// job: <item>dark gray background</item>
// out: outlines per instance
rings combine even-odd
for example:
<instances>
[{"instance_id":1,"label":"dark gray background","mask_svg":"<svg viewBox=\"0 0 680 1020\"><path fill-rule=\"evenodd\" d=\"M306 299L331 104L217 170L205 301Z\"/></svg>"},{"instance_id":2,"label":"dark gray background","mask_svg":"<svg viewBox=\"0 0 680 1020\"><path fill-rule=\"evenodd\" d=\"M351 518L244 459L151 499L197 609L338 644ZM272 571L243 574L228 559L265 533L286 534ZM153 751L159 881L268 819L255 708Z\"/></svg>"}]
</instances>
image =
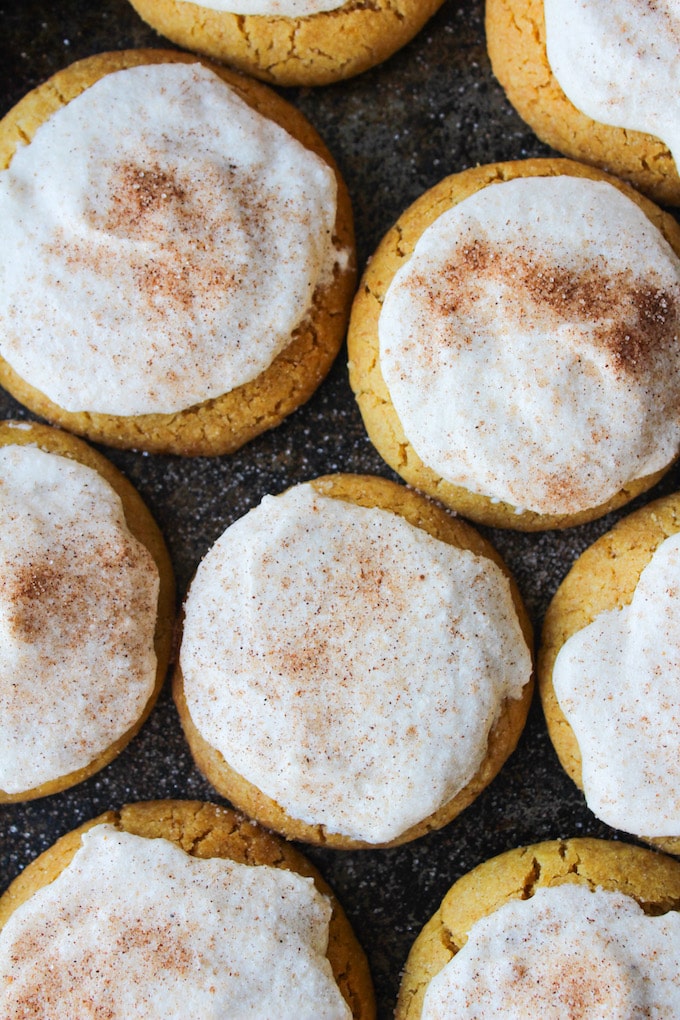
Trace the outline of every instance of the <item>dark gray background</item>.
<instances>
[{"instance_id":1,"label":"dark gray background","mask_svg":"<svg viewBox=\"0 0 680 1020\"><path fill-rule=\"evenodd\" d=\"M482 3L448 1L411 44L383 65L348 82L319 89L289 89L282 92L310 118L338 160L354 203L360 267L401 211L439 178L478 163L551 154L516 116L493 77L485 51ZM518 749L491 787L461 816L442 831L396 850L352 852L306 850L338 893L368 954L375 982L380 1019L391 1017L401 970L412 940L454 880L479 862L514 846L545 839L579 835L616 836L592 816L556 761L536 702ZM344 350L316 396L278 428L231 457L189 460L104 450L140 490L165 534L174 563L181 599L198 562L224 528L269 494L328 471L345 470L391 475L368 441L348 385ZM219 799L192 765L167 687L139 736L115 763L81 786L58 796L17 806L0 806L0 891L37 854L65 832L106 809L131 801L165 797ZM72 60L104 50L165 43L143 24L126 0L0 0L0 113L4 113L29 89ZM622 513L568 532L529 535L486 530L515 573L538 634L547 603L574 558ZM30 417L0 391L0 417ZM677 468L650 494L634 506L677 487Z\"/></svg>"}]
</instances>

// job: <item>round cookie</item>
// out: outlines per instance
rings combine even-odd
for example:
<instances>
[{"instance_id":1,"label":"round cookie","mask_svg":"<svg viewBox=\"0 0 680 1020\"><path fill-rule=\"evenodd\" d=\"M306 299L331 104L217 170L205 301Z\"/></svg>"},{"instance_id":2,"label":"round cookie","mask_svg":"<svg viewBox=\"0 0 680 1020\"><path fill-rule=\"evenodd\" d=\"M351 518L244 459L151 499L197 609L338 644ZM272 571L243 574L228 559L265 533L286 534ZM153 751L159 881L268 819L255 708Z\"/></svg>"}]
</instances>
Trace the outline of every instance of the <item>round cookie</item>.
<instances>
[{"instance_id":1,"label":"round cookie","mask_svg":"<svg viewBox=\"0 0 680 1020\"><path fill-rule=\"evenodd\" d=\"M175 609L174 577L170 559L161 533L137 491L108 460L75 436L38 423L0 422L0 449L19 447L55 454L93 470L120 500L126 526L134 543L153 561L158 581L157 609L153 640L155 659L155 682L133 723L125 728L108 746L101 747L102 736L88 748L88 719L106 715L109 693L100 684L89 705L87 685L82 688L82 702L73 706L74 716L61 720L60 725L70 728L69 738L54 720L46 731L44 723L52 718L49 698L58 696L57 677L51 678L48 664L40 679L47 682L45 692L23 690L19 710L29 716L32 708L43 722L41 742L28 757L37 765L53 736L57 749L61 742L78 746L77 735L91 758L83 765L24 789L8 792L0 788L0 804L28 800L56 793L87 779L112 761L137 733L148 716L162 687L171 655ZM55 664L68 663L68 638L78 634L78 628L98 624L96 615L89 616L78 589L80 574L87 579L87 556L71 565L72 574L59 572L60 547L49 547L55 557L42 567L39 561L20 568L15 578L8 568L3 577L3 602L14 594L16 615L7 618L7 654L17 656L2 668L6 687L0 682L0 701L9 713L15 700L12 668L14 661L30 660L34 648L43 647L39 641L55 622L61 626L59 648L40 654L53 656ZM110 591L116 593L114 625L123 633L127 627L125 614L135 610L123 587L112 584L116 574L111 573ZM125 578L135 553L121 542L107 562L107 568ZM120 698L120 679L127 667L111 663L111 695L116 689ZM125 647L118 648L117 633L113 642L107 638L110 658L119 657ZM3 725L5 742L10 740L9 716ZM19 514L19 525L32 535L33 524L23 523ZM140 614L146 610L146 602L138 601L137 610ZM131 661L142 654L130 646ZM63 534L64 548L70 537L66 528ZM55 512L54 503L49 503L48 514ZM55 598L64 604L54 609ZM130 667L130 689L134 669ZM75 672L69 684L75 686ZM75 610L68 610L71 599ZM101 589L98 597L105 602Z\"/></svg>"},{"instance_id":2,"label":"round cookie","mask_svg":"<svg viewBox=\"0 0 680 1020\"><path fill-rule=\"evenodd\" d=\"M606 263L602 271L603 279L593 285L592 274L598 272L599 249L592 264L584 263L585 268L572 270L553 262L552 254L543 261L520 232L519 248L504 250L501 243L495 251L490 229L483 220L477 241L475 216L481 217L479 197L487 190L493 215L500 216L505 206L499 200L494 202L493 187L527 185L534 178L574 181L572 188L591 181L598 189L610 184L620 206L620 192L638 208L661 234L652 233L673 261L680 251L680 229L673 218L626 185L594 168L565 159L530 159L476 167L448 177L422 195L403 214L381 242L369 263L354 301L348 333L349 367L350 382L371 440L382 457L407 482L465 516L484 524L530 531L571 526L596 518L625 503L652 486L670 465L677 454L677 443L673 444L664 467L651 471L641 468L642 474L623 484L618 492L606 500L597 495L593 505L572 509L579 504L572 497L572 472L541 463L536 429L532 432L528 422L539 421L539 414L550 413L560 404L563 383L551 385L558 356L565 350L564 359L572 357L569 347L562 344L560 328L579 322L580 307L588 314L593 306L597 329L607 330L606 317L612 315L614 324L625 299L640 317L642 342L649 353L649 369L644 361L641 370L636 368L638 355L626 351L629 330L634 336L638 329L634 322L621 321L622 345L617 351L618 326L612 332L613 368L609 368L601 354L606 344L598 351L596 342L588 357L593 359L592 379L603 368L616 378L618 358L625 374L627 359L631 372L656 372L657 385L666 386L664 379L675 379L675 369L671 366L659 371L653 361L658 357L676 357L671 321L667 323L668 313L677 314L678 302L672 294L664 295L658 315L645 306L642 282L639 291L630 282L621 284L617 280L626 280L626 272L611 270L611 279L605 281ZM429 408L435 392L446 415L447 436L460 444L458 432L465 436L465 461L461 455L462 468L480 487L478 491L448 480L416 451L397 412L382 366L381 343L389 347L390 334L381 342L379 331L382 312L395 275L410 272L404 292L421 302L413 316L412 332L392 345L404 344L423 379L403 368L401 376L411 387L410 401L419 399L424 410L424 393L430 403L418 427L422 429L421 442L431 444L436 425L435 442L443 447L439 416ZM451 410L460 396L475 392L476 380L485 370L480 361L487 358L487 367L496 372L493 381L504 399L505 393L519 393L524 386L536 404L514 419L528 436L526 445L515 436L515 444L509 453L497 437L509 435L504 422L499 426L492 402L486 403L490 383L488 377L481 389L482 403L471 405L468 412ZM422 254L423 275L420 279L411 267L415 250L428 230L450 220L452 214L462 217L461 237L454 240L461 248L451 253L449 269L428 269L438 277L430 290L426 254L430 259L430 266L438 266L434 258L445 259L440 252L446 243L439 238L439 250L432 255L434 241ZM479 482L477 474L481 463L493 482L493 469L510 462L510 455L530 476L514 502L499 494L485 495L482 484L491 484L485 475ZM507 340L517 328L518 343L525 343L533 334L524 329L522 317L526 316L532 327L543 315L550 316L547 327L538 325L545 333L543 348L551 351L550 360L536 369L518 345L517 353ZM520 499L528 499L528 484L536 473L543 487L539 494L546 506L554 490L563 508L556 510L537 510L518 505ZM581 380L580 356L559 370L573 374L573 393L578 394L578 386L590 386L587 370ZM451 370L455 356L462 365L470 350L478 360L477 369L465 368L469 375L460 383ZM530 199L514 194L512 208L525 217L521 225L532 228ZM605 472L613 460L606 427L597 433L605 437L600 444L601 472ZM493 462L488 448L477 447L477 435L470 430L480 427L486 442L499 442ZM548 390L553 396L541 404L541 392L536 381L541 367L548 377ZM598 293L605 300L610 285L615 288L616 300L608 311L598 308ZM400 306L394 302L393 317L400 325L409 311L404 297ZM429 299L442 322L433 328L425 305ZM429 354L420 355L420 336L427 337ZM572 427L565 425L565 431L559 426L555 435L569 439ZM489 325L484 316L494 316L496 305L505 312ZM507 418L515 414L510 403L499 405ZM465 201L476 204L474 213L461 211ZM582 473L590 469L580 450L575 451L583 461ZM429 366L429 384L425 383L425 357ZM678 401L671 397L668 419L674 421L669 413ZM457 391L450 382L445 392L446 379L456 379ZM439 374L431 366L447 365ZM601 401L588 395L596 409ZM514 376L516 364L524 375ZM463 332L470 328L471 342ZM477 413L483 420L475 426ZM455 229L451 225L448 236L452 237ZM561 231L560 213L555 213ZM504 288L497 297L494 288ZM649 384L643 381L641 389L646 390ZM655 432L650 445L657 442ZM548 482L539 478L542 471ZM540 227L541 221L537 212L536 220ZM624 434L620 442L629 442ZM585 249L588 241L580 240ZM490 303L484 303L488 292ZM618 411L618 397L614 402Z\"/></svg>"},{"instance_id":3,"label":"round cookie","mask_svg":"<svg viewBox=\"0 0 680 1020\"><path fill-rule=\"evenodd\" d=\"M607 840L583 837L553 841L513 850L484 862L457 881L443 899L438 910L425 925L415 941L405 967L396 1013L396 1020L420 1020L427 985L464 947L473 924L513 901L524 901L534 896L537 889L549 889L566 883L619 892L634 899L646 914L657 915L680 910L680 863L663 855Z\"/></svg>"},{"instance_id":4,"label":"round cookie","mask_svg":"<svg viewBox=\"0 0 680 1020\"><path fill-rule=\"evenodd\" d=\"M575 884L591 890L599 889L619 892L636 900L646 914L657 915L680 910L680 862L648 850L625 844L589 838L576 838L547 842L511 850L483 863L459 879L446 894L438 910L426 924L412 946L403 974L395 1016L396 1020L419 1020L423 1014L423 1001L429 984L463 947L474 924L511 902L528 900L540 889L548 890L564 884ZM509 967L513 961L509 950ZM582 979L587 989L587 976Z\"/></svg>"},{"instance_id":5,"label":"round cookie","mask_svg":"<svg viewBox=\"0 0 680 1020\"><path fill-rule=\"evenodd\" d=\"M300 159L309 150L309 174L325 180L336 192L334 219L331 205L323 214L331 220L327 235L320 225L317 234L303 234L305 244L334 262L332 268L322 262L310 306L304 305L288 342L280 317L265 306L259 314L271 320L272 336L286 344L258 374L222 393L212 384L211 395L203 400L202 363L198 361L198 382L182 391L182 406L173 401L171 410L146 412L91 409L66 409L13 368L5 358L0 358L0 383L31 410L68 430L112 446L183 455L211 455L228 453L278 423L310 397L327 373L341 345L355 284L354 241L351 207L346 187L325 145L302 114L266 86L186 53L144 49L101 54L73 64L24 97L0 123L0 168L7 168L22 143L30 145L41 124L96 83L118 70L186 63L216 73L245 105L277 130L285 129ZM212 360L223 355L210 338L222 306L222 296L238 285L240 298L241 279L230 278L231 266L207 264L196 279L185 263L174 265L174 247L161 244L146 263L143 249L133 249L124 270L140 281L136 287L141 311L148 319L149 365L179 349L183 367L175 374L181 387L187 371L193 372L194 332L213 344ZM202 222L202 192L186 192L181 174L174 183L171 163L167 172L162 163L136 172L136 179L100 199L105 210L107 201L113 203L98 237L107 259L110 244L118 244L117 203L122 203L123 229L134 238L140 230L150 243L171 224L179 243L193 245L199 253L206 247L198 234L193 238L194 222ZM205 213L210 238L231 229L245 233L245 245L258 243L258 202L265 202L257 192L248 197L247 181L240 183L241 204L213 228ZM248 357L250 348L235 332L229 341L228 356ZM148 385L149 395L161 383L172 387L172 365ZM106 362L102 353L87 378L102 377L106 394ZM105 356L113 358L106 329L102 329ZM156 341L172 328L176 339L162 340L156 353ZM220 167L221 180L228 181L234 167ZM307 300L301 281L290 292ZM297 316L297 308L283 286L280 290ZM101 277L98 262L92 271L98 285ZM230 317L243 313L230 302ZM183 248L177 247L177 260L187 258ZM82 320L83 313L76 306L72 315ZM188 170L192 185L199 171ZM74 258L78 263L78 241L74 241ZM105 262L101 274L115 271ZM109 283L112 295L116 293L116 280ZM156 322L161 309L162 329ZM205 189L209 197L211 176Z\"/></svg>"},{"instance_id":6,"label":"round cookie","mask_svg":"<svg viewBox=\"0 0 680 1020\"><path fill-rule=\"evenodd\" d=\"M624 518L582 553L573 565L552 599L545 617L538 656L538 672L541 697L549 733L562 766L579 788L583 790L582 753L574 731L558 701L553 681L555 664L559 653L569 639L582 632L602 614L609 613L613 622L623 607L630 607L642 573L663 542L680 532L680 495L671 495L657 500ZM598 678L594 694L601 690L601 705L592 708L598 719L598 744L605 748L611 738L606 723L623 714L621 709L612 710L606 695L604 664L599 662L588 671L584 666L584 681L591 673ZM624 683L624 664L615 667L621 691L628 691L624 700L642 704L650 713L649 694L643 694L648 673L643 672L646 655L642 647L635 657L635 671L639 678L639 692L636 697ZM645 832L635 832L637 836L670 853L680 854L680 834L651 838ZM638 738L643 738L646 724L659 740L670 741L676 746L677 738L656 729L651 721L638 720L636 728ZM634 782L639 781L639 762L634 762L632 754L624 753L624 769ZM664 706L664 717L670 726L678 717L677 698L673 717L673 704ZM661 653L671 655L670 641L659 642ZM627 823L633 822L633 804L625 813ZM613 762L622 756L609 751L608 758ZM663 619L664 606L657 606L658 618ZM620 824L613 827L629 831L628 825ZM622 638L615 639L623 654ZM668 669L673 670L671 659ZM672 623L672 606L669 615Z\"/></svg>"},{"instance_id":7,"label":"round cookie","mask_svg":"<svg viewBox=\"0 0 680 1020\"><path fill-rule=\"evenodd\" d=\"M543 0L486 0L486 38L493 71L512 105L542 140L566 156L597 166L630 181L640 190L662 204L680 204L680 178L677 167L666 144L650 134L597 122L578 110L567 97L556 79L548 61Z\"/></svg>"},{"instance_id":8,"label":"round cookie","mask_svg":"<svg viewBox=\"0 0 680 1020\"><path fill-rule=\"evenodd\" d=\"M382 62L411 40L441 4L441 0L401 0L397 3L382 2L369 6L350 0L334 9L313 11L312 4L293 3L291 14L247 13L249 3L242 11L237 0L232 5L238 13L184 0L130 0L142 18L162 35L183 47L224 62L265 81L281 86L316 86L349 78ZM285 4L274 3L267 6L281 11ZM268 5L259 4L261 11Z\"/></svg>"},{"instance_id":9,"label":"round cookie","mask_svg":"<svg viewBox=\"0 0 680 1020\"><path fill-rule=\"evenodd\" d=\"M14 881L0 899L0 931L4 927L17 909L41 889L51 884L67 867L81 846L83 835L98 825L110 825L117 831L152 840L160 839L169 841L189 856L203 860L222 858L253 867L263 866L286 870L313 880L316 890L330 901L331 908L326 955L336 982L354 1020L372 1020L376 1014L371 979L366 958L337 899L315 867L298 851L285 842L229 809L204 802L168 800L128 804L118 811L109 811L64 836L27 867ZM163 936L164 957L173 968L171 931ZM184 973L181 979L186 989L184 996L191 992ZM145 942L152 941L153 932L146 932ZM276 921L276 911L272 909L272 919Z\"/></svg>"},{"instance_id":10,"label":"round cookie","mask_svg":"<svg viewBox=\"0 0 680 1020\"><path fill-rule=\"evenodd\" d=\"M288 511L307 530L302 538L280 523L279 497L267 497L275 515L271 521L256 516L257 527L296 562L289 575L283 570L281 593L272 575L264 575L274 592L272 609L255 607L252 636L248 622L226 649L207 647L199 613L213 602L198 574L187 598L184 634L172 686L183 728L198 767L221 794L254 819L292 839L339 848L391 846L410 841L453 820L490 783L516 745L525 722L532 694L531 627L516 586L497 552L472 528L416 492L380 477L327 475L283 493L283 497L305 500ZM254 778L250 761L239 772L227 758L240 753L229 734L247 734L251 710L239 703L240 719L225 712L214 733L205 733L206 706L196 701L195 688L204 686L211 683L216 703L221 692L251 688L263 715L256 717L258 747L274 749L274 761L265 767L264 782ZM430 589L421 587L417 601L399 585L423 585L439 575L427 549L431 537L465 552L455 568L468 581L462 594L448 594L429 611ZM226 580L213 567L222 591L215 604L223 632L228 601L243 615L259 594L258 572L277 554L254 539L254 552L237 553L253 583L249 595L241 593L239 578ZM357 507L381 511L378 538L374 529L349 556L345 551L354 536L342 528L360 529L371 515L356 514ZM484 673L473 658L463 664L466 635L475 655L492 651ZM259 661L251 680L240 680L240 652ZM445 664L429 656L433 645L449 647L449 628L455 642ZM458 786L453 763L461 747L468 777ZM480 585L491 608L485 613L472 594ZM286 624L290 611L298 604L307 607L296 624ZM455 716L469 719L465 739L457 735ZM324 500L334 516L321 527L313 520L324 511ZM279 716L289 720L290 734L275 735ZM408 547L408 568L396 567L390 556L404 556ZM305 544L324 551L305 563ZM486 728L480 738L472 736L486 711ZM405 626L412 634L407 650L400 637ZM479 764L471 748L474 739L480 739ZM281 771L280 784L274 794L272 774ZM291 780L302 789L289 800ZM333 543L343 544L338 564ZM448 569L449 551L438 550ZM402 794L417 801L402 807ZM464 572L477 565L474 579ZM396 538L387 528L402 527ZM317 580L308 588L307 572ZM422 543L414 553L408 542ZM250 514L262 514L264 503ZM332 508L336 500L348 506Z\"/></svg>"}]
</instances>

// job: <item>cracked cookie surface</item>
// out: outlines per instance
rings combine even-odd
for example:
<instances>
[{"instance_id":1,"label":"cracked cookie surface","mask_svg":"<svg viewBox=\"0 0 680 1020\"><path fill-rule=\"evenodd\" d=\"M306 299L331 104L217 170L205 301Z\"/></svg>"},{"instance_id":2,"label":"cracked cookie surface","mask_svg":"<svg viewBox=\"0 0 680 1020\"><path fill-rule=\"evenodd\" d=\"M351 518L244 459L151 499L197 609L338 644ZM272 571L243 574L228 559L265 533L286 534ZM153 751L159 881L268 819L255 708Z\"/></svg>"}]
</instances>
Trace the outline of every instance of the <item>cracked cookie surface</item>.
<instances>
[{"instance_id":1,"label":"cracked cookie surface","mask_svg":"<svg viewBox=\"0 0 680 1020\"><path fill-rule=\"evenodd\" d=\"M424 996L429 983L461 949L473 924L513 900L526 900L539 888L553 887L565 883L578 883L588 887L620 892L633 898L648 915L658 915L680 909L680 862L652 851L630 845L589 838L575 838L547 842L512 850L481 864L456 882L445 896L438 910L425 925L412 947L405 968L395 1015L396 1020L417 1020L421 1017Z\"/></svg>"},{"instance_id":2,"label":"cracked cookie surface","mask_svg":"<svg viewBox=\"0 0 680 1020\"><path fill-rule=\"evenodd\" d=\"M351 77L385 60L410 40L441 5L441 0L390 0L367 3L351 0L335 10L321 12L301 18L260 15L244 15L210 9L197 4L173 0L130 0L142 18L162 35L185 48L224 62L269 83L285 86L326 84Z\"/></svg>"},{"instance_id":3,"label":"cracked cookie surface","mask_svg":"<svg viewBox=\"0 0 680 1020\"><path fill-rule=\"evenodd\" d=\"M81 845L82 833L99 824L108 823L120 831L150 839L162 838L170 841L191 856L207 859L221 857L252 866L263 865L286 869L312 879L319 892L329 897L332 908L327 956L337 983L355 1020L373 1020L375 1010L371 980L365 956L337 899L314 866L301 854L291 846L230 809L205 802L169 800L128 804L118 810L111 810L64 836L27 867L0 899L0 930L13 912L41 888L51 883L68 865Z\"/></svg>"}]
</instances>

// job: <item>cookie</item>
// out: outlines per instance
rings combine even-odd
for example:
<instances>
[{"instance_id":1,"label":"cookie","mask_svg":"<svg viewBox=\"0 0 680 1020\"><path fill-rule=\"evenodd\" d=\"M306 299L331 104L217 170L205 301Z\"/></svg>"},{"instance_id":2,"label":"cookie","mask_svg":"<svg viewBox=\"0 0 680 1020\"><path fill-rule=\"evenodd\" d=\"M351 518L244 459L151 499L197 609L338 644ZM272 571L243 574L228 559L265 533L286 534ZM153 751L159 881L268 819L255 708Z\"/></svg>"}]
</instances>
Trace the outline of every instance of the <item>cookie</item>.
<instances>
[{"instance_id":1,"label":"cookie","mask_svg":"<svg viewBox=\"0 0 680 1020\"><path fill-rule=\"evenodd\" d=\"M232 1015L235 1000L245 1015L371 1019L376 1015L367 960L339 903L317 870L297 850L229 809L195 801L160 801L133 804L108 812L64 836L25 869L0 899L0 1004L8 1015L21 1003L39 1007L31 1016L98 1017L104 1007L111 1018L137 1016L166 1018L205 1015ZM21 946L21 966L15 966L17 947Z\"/></svg>"},{"instance_id":2,"label":"cookie","mask_svg":"<svg viewBox=\"0 0 680 1020\"><path fill-rule=\"evenodd\" d=\"M418 199L388 232L369 263L354 302L348 336L350 380L369 436L379 453L405 481L467 517L484 524L527 530L567 527L598 517L654 485L678 453L678 317L680 313L680 229L673 218L620 182L582 164L558 159L490 164L449 176Z\"/></svg>"},{"instance_id":3,"label":"cookie","mask_svg":"<svg viewBox=\"0 0 680 1020\"><path fill-rule=\"evenodd\" d=\"M83 781L112 761L137 733L156 701L170 661L175 606L173 572L164 540L139 494L108 460L75 437L47 426L9 421L0 423L0 500L2 507L0 611L3 620L2 665L0 672L0 803L23 801L55 793Z\"/></svg>"},{"instance_id":4,"label":"cookie","mask_svg":"<svg viewBox=\"0 0 680 1020\"><path fill-rule=\"evenodd\" d=\"M566 0L486 0L486 40L492 68L512 105L540 139L567 156L595 165L627 180L661 204L680 205L680 179L677 163L677 48L680 43L680 22L667 6L640 4L631 0L583 4Z\"/></svg>"},{"instance_id":5,"label":"cookie","mask_svg":"<svg viewBox=\"0 0 680 1020\"><path fill-rule=\"evenodd\" d=\"M453 885L412 946L404 971L395 1016L396 1020L433 1020L438 1017L571 1016L637 1015L635 994L639 992L634 974L652 965L645 1008L664 1000L659 992L678 1000L677 958L680 900L680 861L637 847L589 837L541 843L512 850L479 865ZM651 942L660 946L658 970L646 950Z\"/></svg>"},{"instance_id":6,"label":"cookie","mask_svg":"<svg viewBox=\"0 0 680 1020\"><path fill-rule=\"evenodd\" d=\"M371 847L401 844L450 822L486 787L514 748L525 722L532 691L531 629L519 595L496 551L473 529L418 494L383 478L334 474L269 497L225 531L201 563L187 595L179 659L172 685L180 718L196 763L218 791L251 817L290 838L337 847Z\"/></svg>"},{"instance_id":7,"label":"cookie","mask_svg":"<svg viewBox=\"0 0 680 1020\"><path fill-rule=\"evenodd\" d=\"M209 0L203 3L168 0L131 0L133 6L142 18L159 33L180 46L225 63L264 81L281 86L317 86L349 78L382 62L411 40L441 5L441 0L401 0L398 4L380 1L369 6L355 1L313 0Z\"/></svg>"},{"instance_id":8,"label":"cookie","mask_svg":"<svg viewBox=\"0 0 680 1020\"><path fill-rule=\"evenodd\" d=\"M76 63L30 93L0 123L0 203L4 234L0 312L0 383L31 410L75 433L109 445L183 455L227 454L278 423L310 397L327 373L342 342L355 283L353 227L348 194L333 161L314 129L294 108L263 85L184 53L137 49L100 55Z\"/></svg>"},{"instance_id":9,"label":"cookie","mask_svg":"<svg viewBox=\"0 0 680 1020\"><path fill-rule=\"evenodd\" d=\"M632 833L671 853L680 853L680 769L677 752L680 735L680 702L677 689L677 664L680 657L680 638L675 594L680 576L680 495L671 495L655 501L625 518L588 548L576 561L555 594L545 617L539 659L540 690L549 732L562 766L585 794L588 805L599 818L615 828Z\"/></svg>"}]
</instances>

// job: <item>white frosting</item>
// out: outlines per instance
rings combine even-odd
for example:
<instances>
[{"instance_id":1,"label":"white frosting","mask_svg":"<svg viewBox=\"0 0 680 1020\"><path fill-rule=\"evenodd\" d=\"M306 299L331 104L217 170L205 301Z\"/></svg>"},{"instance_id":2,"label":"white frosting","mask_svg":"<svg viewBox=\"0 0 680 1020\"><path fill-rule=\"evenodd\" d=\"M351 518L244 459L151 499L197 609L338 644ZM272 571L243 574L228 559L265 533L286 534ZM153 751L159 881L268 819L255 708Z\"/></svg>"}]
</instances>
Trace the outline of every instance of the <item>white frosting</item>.
<instances>
[{"instance_id":1,"label":"white frosting","mask_svg":"<svg viewBox=\"0 0 680 1020\"><path fill-rule=\"evenodd\" d=\"M226 531L200 565L187 599L181 662L188 708L198 730L237 772L278 802L291 816L353 838L375 843L391 840L447 802L473 778L486 754L488 733L505 699L519 697L531 673L531 660L518 623L507 580L495 563L437 540L395 514L322 496L303 484L277 497L270 497Z\"/></svg>"},{"instance_id":2,"label":"white frosting","mask_svg":"<svg viewBox=\"0 0 680 1020\"><path fill-rule=\"evenodd\" d=\"M331 168L275 124L252 110L220 78L200 65L167 64L136 67L107 75L43 123L30 144L17 150L8 170L0 173L0 220L4 228L0 256L0 353L22 377L62 408L123 415L177 411L218 396L258 376L290 342L292 332L308 313L316 287L329 281L337 256L332 239L336 209L336 182Z\"/></svg>"},{"instance_id":3,"label":"white frosting","mask_svg":"<svg viewBox=\"0 0 680 1020\"><path fill-rule=\"evenodd\" d=\"M208 9L242 15L260 15L298 19L329 11L336 10L344 5L348 0L186 0L191 4Z\"/></svg>"},{"instance_id":4,"label":"white frosting","mask_svg":"<svg viewBox=\"0 0 680 1020\"><path fill-rule=\"evenodd\" d=\"M608 125L650 133L666 143L678 164L680 156L680 1L671 0L545 0L546 46L550 66L564 93L579 110L595 120Z\"/></svg>"},{"instance_id":5,"label":"white frosting","mask_svg":"<svg viewBox=\"0 0 680 1020\"><path fill-rule=\"evenodd\" d=\"M661 916L646 916L635 900L618 892L592 891L580 884L563 884L556 887L539 887L528 900L513 899L474 924L463 947L428 985L421 1020L447 1020L454 1016L463 1020L525 1020L529 1017L540 1017L544 1020L621 1020L676 1020L680 1013L680 914L674 911Z\"/></svg>"},{"instance_id":6,"label":"white frosting","mask_svg":"<svg viewBox=\"0 0 680 1020\"><path fill-rule=\"evenodd\" d=\"M680 533L665 540L643 570L630 605L599 614L591 624L571 636L560 649L553 670L553 685L561 708L575 734L583 760L583 784L588 805L597 816L615 828L647 836L679 836L680 830L680 615L678 597L680 590Z\"/></svg>"},{"instance_id":7,"label":"white frosting","mask_svg":"<svg viewBox=\"0 0 680 1020\"><path fill-rule=\"evenodd\" d=\"M0 447L0 730L0 789L12 794L21 793L86 766L131 728L140 717L155 686L156 672L154 641L159 580L157 569L148 551L128 531L119 497L96 471L67 458L29 446Z\"/></svg>"},{"instance_id":8,"label":"white frosting","mask_svg":"<svg viewBox=\"0 0 680 1020\"><path fill-rule=\"evenodd\" d=\"M393 403L406 435L422 461L446 480L483 495L541 513L572 513L604 503L630 481L665 467L678 451L680 260L635 204L607 183L565 177L521 178L485 187L440 216L422 235L413 254L388 287L379 322L380 366Z\"/></svg>"},{"instance_id":9,"label":"white frosting","mask_svg":"<svg viewBox=\"0 0 680 1020\"><path fill-rule=\"evenodd\" d=\"M4 1016L28 1016L54 1020L95 1018L161 1020L200 1017L206 1020L276 1017L292 1020L347 1020L352 1016L336 985L326 955L330 906L308 879L279 868L242 865L226 859L197 859L164 839L145 839L102 824L89 831L71 864L49 885L42 888L12 914L0 935L0 1012Z\"/></svg>"}]
</instances>

